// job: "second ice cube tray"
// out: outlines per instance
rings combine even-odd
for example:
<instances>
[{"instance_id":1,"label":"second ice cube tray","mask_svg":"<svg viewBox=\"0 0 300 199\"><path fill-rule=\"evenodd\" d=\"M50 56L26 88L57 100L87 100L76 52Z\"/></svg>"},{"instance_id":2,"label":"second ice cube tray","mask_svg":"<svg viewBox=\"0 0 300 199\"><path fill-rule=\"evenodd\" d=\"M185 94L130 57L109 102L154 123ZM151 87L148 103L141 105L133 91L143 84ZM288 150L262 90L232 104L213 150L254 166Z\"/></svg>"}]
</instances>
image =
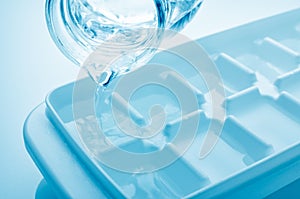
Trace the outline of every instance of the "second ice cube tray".
<instances>
[{"instance_id":1,"label":"second ice cube tray","mask_svg":"<svg viewBox=\"0 0 300 199\"><path fill-rule=\"evenodd\" d=\"M119 198L177 198L188 197L195 198L228 197L243 198L264 197L270 194L300 177L300 42L300 10L295 10L290 12L262 20L204 38L198 40L211 57L219 70L225 86L227 115L220 139L210 154L202 160L198 158L200 145L210 120L206 97L207 89L201 80L190 71L184 69L184 62L169 57L168 53L161 53L154 58L158 62L170 66L179 71L193 84L199 89L198 93L201 109L197 112L200 116L202 122L196 140L185 154L173 164L156 172L145 174L131 174L119 172L105 166L93 159L82 145L73 120L72 101L73 84L66 85L51 92L47 98L47 116L68 145L69 151L62 151L80 159L63 167L72 170L72 164L78 164L83 170L92 175L89 179L94 184L100 183L108 197ZM143 106L137 102L142 99L153 101L163 98L169 102L170 106L168 110L175 118L169 117L169 124L175 125L177 111L175 102L165 92L153 87L138 96L136 102L137 107ZM142 149L148 151L155 150L155 144L144 145L145 143L126 139L121 142L120 146L127 150L136 151ZM30 152L37 160L41 156L34 149ZM90 79L81 80L80 84L91 84ZM79 181L71 186L84 189ZM163 133L168 139L170 133L165 129ZM83 96L81 101L73 103L80 103L90 96ZM58 184L60 179L52 180L52 184ZM42 161L35 161L43 169ZM156 94L151 94L150 90L157 90ZM84 114L82 119L89 119Z\"/></svg>"}]
</instances>

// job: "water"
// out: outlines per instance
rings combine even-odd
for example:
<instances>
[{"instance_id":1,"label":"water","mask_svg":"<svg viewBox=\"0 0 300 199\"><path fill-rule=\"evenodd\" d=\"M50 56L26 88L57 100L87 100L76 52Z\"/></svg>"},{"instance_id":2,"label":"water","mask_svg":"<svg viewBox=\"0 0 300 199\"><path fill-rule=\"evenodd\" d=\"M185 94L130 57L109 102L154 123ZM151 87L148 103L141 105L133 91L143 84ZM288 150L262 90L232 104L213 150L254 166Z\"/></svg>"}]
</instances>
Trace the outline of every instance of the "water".
<instances>
[{"instance_id":1,"label":"water","mask_svg":"<svg viewBox=\"0 0 300 199\"><path fill-rule=\"evenodd\" d=\"M117 77L141 66L151 58L160 42L164 38L161 34L165 28L172 28L179 31L191 18L191 17L199 7L198 1L193 0L187 1L174 0L170 1L164 1L160 4L156 4L151 0L128 0L124 6L124 1L118 0L113 1L97 0L70 0L69 5L71 13L70 16L74 23L71 27L76 31L72 33L83 38L86 46L96 46L82 65L88 72L91 78L97 83L98 87L95 96L96 111L101 130L108 136L120 141L128 139L129 136L123 136L127 133L117 131L110 128L117 125L111 122L112 118L112 114L108 114L111 110L111 104L109 102L113 92L113 80ZM156 148L147 147L141 144L136 147L140 150L145 147L145 152L152 152L162 148L167 141L164 135L158 135L150 139L151 143L156 143ZM131 119L126 113L124 116L120 113L118 117L123 117L122 122L129 120L125 123L131 128L131 134L136 128L140 133L144 130L142 126L137 125L129 126ZM125 101L123 108L131 103ZM148 101L153 103L153 100Z\"/></svg>"},{"instance_id":2,"label":"water","mask_svg":"<svg viewBox=\"0 0 300 199\"><path fill-rule=\"evenodd\" d=\"M101 42L113 38L121 39L122 45L129 45L141 40L140 35L143 39L146 34L140 33L140 28L171 28L177 31L183 28L183 25L175 27L175 24L180 23L185 25L197 11L201 4L202 0L164 0L160 1L148 0L126 0L125 4L123 0L70 0L69 5L73 19L78 28L83 32L84 36L88 38L93 42Z\"/></svg>"},{"instance_id":3,"label":"water","mask_svg":"<svg viewBox=\"0 0 300 199\"><path fill-rule=\"evenodd\" d=\"M159 1L149 0L126 0L126 4L123 0L70 0L67 5L69 12L70 21L69 28L71 33L86 51L92 52L96 50L101 53L95 53L91 56L98 56L97 59L89 57L90 59L88 64L81 61L82 66L86 67L91 77L101 86L108 84L111 79L115 76L126 73L142 65L151 58L162 38L163 29L170 28L178 31L183 28L196 12L201 4L202 0L163 0ZM106 76L105 81L100 81L102 76ZM91 59L98 61L91 64Z\"/></svg>"},{"instance_id":4,"label":"water","mask_svg":"<svg viewBox=\"0 0 300 199\"><path fill-rule=\"evenodd\" d=\"M139 32L140 28L150 28L157 27L157 18L155 5L152 0L126 0L126 4L121 0L115 0L111 1L103 0L70 0L69 3L74 21L79 30L81 30L82 34L92 42L98 44L108 40L118 42L122 46L131 45L145 39L146 34Z\"/></svg>"}]
</instances>

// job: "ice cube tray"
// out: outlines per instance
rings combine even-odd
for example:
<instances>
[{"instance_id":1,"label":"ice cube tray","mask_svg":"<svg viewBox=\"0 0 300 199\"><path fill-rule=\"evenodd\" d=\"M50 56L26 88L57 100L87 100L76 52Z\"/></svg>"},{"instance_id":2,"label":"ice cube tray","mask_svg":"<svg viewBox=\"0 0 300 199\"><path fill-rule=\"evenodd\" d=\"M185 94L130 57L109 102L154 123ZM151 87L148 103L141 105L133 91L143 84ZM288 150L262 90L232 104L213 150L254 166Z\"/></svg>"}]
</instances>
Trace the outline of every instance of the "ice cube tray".
<instances>
[{"instance_id":1,"label":"ice cube tray","mask_svg":"<svg viewBox=\"0 0 300 199\"><path fill-rule=\"evenodd\" d=\"M183 70L184 63L179 60L170 59L166 53L160 53L154 58L157 62L171 66L186 76L199 90L199 103L202 108L198 113L202 122L196 140L184 156L168 167L152 173L144 174L133 174L123 173L109 168L95 161L84 148L77 133L72 114L72 95L74 84L69 84L54 90L48 95L46 102L33 111L27 120L24 129L24 138L27 149L47 181L60 196L74 198L207 198L215 197L228 198L260 198L265 197L294 181L300 178L300 28L300 9L298 9L206 37L198 40L214 61L220 72L225 85L227 114L221 137L212 152L203 159L198 159L199 147L210 118L205 108L207 87L189 71ZM155 146L143 147L141 143L124 140L121 145L128 150L137 151L142 148L152 151ZM138 96L141 98L152 99L148 91ZM84 79L79 84L90 84L92 80ZM90 96L83 96L81 100L85 100ZM176 114L176 109L169 109ZM165 94L162 92L157 96Z\"/></svg>"}]
</instances>

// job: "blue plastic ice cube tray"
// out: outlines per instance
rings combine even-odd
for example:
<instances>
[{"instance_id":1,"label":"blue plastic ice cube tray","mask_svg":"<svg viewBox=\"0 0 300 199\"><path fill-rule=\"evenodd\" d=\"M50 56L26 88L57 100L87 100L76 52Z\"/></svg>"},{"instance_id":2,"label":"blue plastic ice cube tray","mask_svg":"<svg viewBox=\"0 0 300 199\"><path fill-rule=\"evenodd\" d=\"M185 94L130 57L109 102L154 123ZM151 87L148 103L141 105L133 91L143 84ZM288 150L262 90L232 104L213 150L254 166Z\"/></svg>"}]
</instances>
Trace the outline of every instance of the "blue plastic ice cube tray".
<instances>
[{"instance_id":1,"label":"blue plastic ice cube tray","mask_svg":"<svg viewBox=\"0 0 300 199\"><path fill-rule=\"evenodd\" d=\"M203 83L188 70L183 70L185 63L178 60L170 59L168 54L163 52L157 55L154 59L160 63L172 66L186 77L198 88L201 122L197 138L185 155L169 166L153 173L143 174L132 174L120 172L102 165L87 153L80 140L74 124L72 112L72 101L73 83L60 87L49 94L46 100L46 105L41 105L31 113L26 122L24 132L26 147L47 181L60 196L75 198L180 198L185 197L198 198L225 197L232 198L259 198L267 196L296 180L300 178L300 88L300 9L289 12L209 36L198 40L214 61L220 72L225 86L227 115L221 136L215 147L209 155L203 159L199 159L199 144L208 125L210 118L205 107L207 89ZM139 99L158 100L167 96L166 92L160 92L159 89L151 88L139 95ZM134 151L143 150L153 150L156 145L145 146L138 142L129 141L125 139L120 142L125 149ZM170 112L177 116L174 102L170 97ZM78 84L90 84L92 80L84 79ZM148 90L157 90L155 98Z\"/></svg>"}]
</instances>

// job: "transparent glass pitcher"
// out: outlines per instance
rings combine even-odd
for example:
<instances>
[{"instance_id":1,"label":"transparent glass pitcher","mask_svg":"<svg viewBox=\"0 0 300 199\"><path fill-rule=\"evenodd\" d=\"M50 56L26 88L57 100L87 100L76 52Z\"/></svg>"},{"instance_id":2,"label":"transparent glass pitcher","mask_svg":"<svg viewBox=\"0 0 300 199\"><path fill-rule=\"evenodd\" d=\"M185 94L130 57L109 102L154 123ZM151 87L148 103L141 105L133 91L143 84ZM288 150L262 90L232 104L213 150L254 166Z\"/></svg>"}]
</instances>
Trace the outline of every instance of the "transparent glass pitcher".
<instances>
[{"instance_id":1,"label":"transparent glass pitcher","mask_svg":"<svg viewBox=\"0 0 300 199\"><path fill-rule=\"evenodd\" d=\"M82 65L84 61L90 53L100 46L103 53L109 52L117 47L119 49L134 49L145 45L154 37L159 37L160 33L167 29L179 31L188 23L198 10L203 0L46 0L46 16L48 28L52 37L59 49L63 52L65 56L78 65ZM142 52L135 56L135 60L139 59L150 52ZM125 69L118 73L122 73L129 70Z\"/></svg>"}]
</instances>

